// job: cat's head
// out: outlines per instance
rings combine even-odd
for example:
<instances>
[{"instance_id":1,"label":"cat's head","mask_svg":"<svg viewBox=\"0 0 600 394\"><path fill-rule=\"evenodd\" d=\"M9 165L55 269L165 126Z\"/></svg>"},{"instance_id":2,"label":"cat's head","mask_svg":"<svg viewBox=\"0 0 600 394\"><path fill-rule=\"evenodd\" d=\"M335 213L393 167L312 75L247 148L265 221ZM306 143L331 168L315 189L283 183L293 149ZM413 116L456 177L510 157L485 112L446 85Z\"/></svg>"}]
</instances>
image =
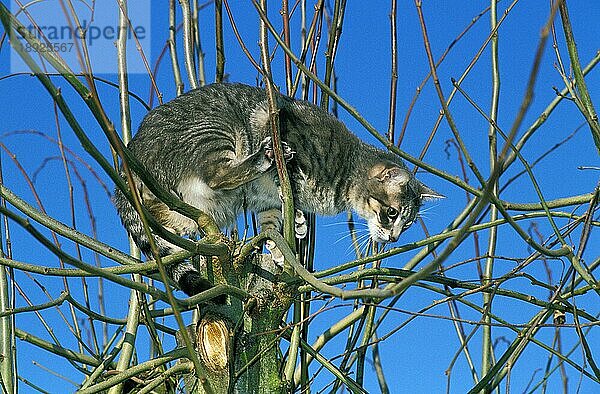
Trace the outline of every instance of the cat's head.
<instances>
[{"instance_id":1,"label":"cat's head","mask_svg":"<svg viewBox=\"0 0 600 394\"><path fill-rule=\"evenodd\" d=\"M354 206L358 214L367 220L369 231L372 239L377 242L385 243L398 241L400 234L404 231L416 220L419 209L424 201L444 197L440 194L434 191L416 179L405 167L390 161L383 161L375 164L368 171L367 180L358 194L358 206Z\"/></svg>"}]
</instances>

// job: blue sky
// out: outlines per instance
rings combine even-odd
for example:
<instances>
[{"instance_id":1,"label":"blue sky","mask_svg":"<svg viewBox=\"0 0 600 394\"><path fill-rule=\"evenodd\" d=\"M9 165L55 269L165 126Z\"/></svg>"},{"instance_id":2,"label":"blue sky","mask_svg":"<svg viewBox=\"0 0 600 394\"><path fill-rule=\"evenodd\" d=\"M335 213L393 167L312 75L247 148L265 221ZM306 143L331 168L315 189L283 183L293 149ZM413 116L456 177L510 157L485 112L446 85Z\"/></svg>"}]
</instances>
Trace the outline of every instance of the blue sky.
<instances>
[{"instance_id":1,"label":"blue sky","mask_svg":"<svg viewBox=\"0 0 600 394\"><path fill-rule=\"evenodd\" d=\"M54 158L60 154L56 146L31 133L7 134L16 131L36 130L56 139L58 133L51 99L34 77L22 75L0 79L0 142L13 152L30 176L43 165L34 183L50 216L71 224L67 184L62 163ZM387 129L390 74L389 2L349 2L336 61L337 92L382 133ZM386 376L393 392L443 392L447 384L444 373L459 346L451 321L437 318L419 317L380 345ZM508 132L521 103L540 33L549 13L547 2L523 0L516 4L499 31L501 86L498 124ZM598 181L598 171L576 169L580 166L598 166L598 158L589 129L585 127L533 170L546 200L591 192ZM414 91L429 70L415 7L411 2L399 2L398 25L399 72L396 128L400 129ZM489 3L481 1L463 2L425 2L423 7L434 58L438 58L452 41ZM489 173L487 142L488 123L458 94L449 108L473 159L486 177ZM521 152L529 163L571 133L585 121L572 102L565 100ZM459 78L489 33L489 14L485 14L455 46L438 71L443 92L448 95L452 87L451 78ZM584 65L600 50L600 2L568 2L580 60ZM448 197L426 205L425 223L431 235L440 231L466 206L464 191L438 177L421 172L418 178ZM409 122L402 149L417 157L438 116L440 105L431 80L422 91ZM104 190L81 165L101 240L127 251L126 235ZM345 238L345 225L322 226L345 221L345 215L333 218L319 218L316 269L320 270L354 259ZM518 137L530 125L555 96L553 88L565 86L554 65L557 61L549 41L544 54L532 102ZM230 81L256 84L258 76L241 51L227 20L225 24L226 72ZM489 47L461 86L487 113L490 104L491 78ZM512 391L523 392L531 377L538 382L548 354L531 344L510 376ZM32 364L33 359L44 365L44 354L18 341L20 373L52 392L64 382ZM446 122L442 123L424 161L454 175L462 175L454 149L445 149L451 134ZM15 259L54 267L58 262L14 225L10 225ZM167 37L166 7L153 2L148 22L140 12L141 24L150 28L150 64L154 65ZM236 2L233 11L238 27L255 60L259 58L257 15L250 2ZM91 139L110 158L108 143L93 118L67 84L54 77ZM514 323L526 323L537 310L523 303L497 297L493 311ZM200 12L207 78L214 81L213 17L211 6ZM2 167L6 185L33 204L34 198L13 162L1 151ZM511 228L501 227L497 255L527 257L529 250ZM441 297L423 289L412 288L395 307L413 312ZM504 200L516 202L536 202L531 182L523 176L501 195ZM463 393L473 385L464 356L459 356L451 375L450 392ZM100 96L109 116L119 129L118 90L99 83ZM176 95L167 55L160 65L157 82L165 102ZM124 317L128 291L111 286L106 303L111 316ZM80 183L74 180L77 226L82 232L91 232ZM130 90L148 101L150 86L147 74L130 74ZM66 145L91 163L63 118L59 117L60 132ZM20 314L17 325L47 339L47 335L34 314ZM523 279L514 279L502 286L546 298L548 294ZM447 266L473 257L473 241L468 239L450 256ZM376 141L348 114L340 109L339 116L357 135L376 145ZM593 70L586 78L593 103L600 104L600 72ZM46 301L39 288L20 273L16 278L37 304ZM377 334L382 336L410 318L406 313L393 312ZM447 275L464 280L477 280L475 265L471 263L452 270ZM318 335L323 328L343 315L334 310L317 318L311 335ZM14 55L5 42L0 51L0 77L11 75L9 57ZM276 52L273 65L275 81L283 86L282 50ZM599 256L598 237L593 231L585 258L588 263ZM63 286L60 280L40 277L40 281L55 298ZM131 100L132 123L136 128L146 112L145 107ZM401 244L424 238L421 226L414 226L400 239ZM402 267L416 251L386 259L385 266ZM598 314L597 301L590 296L578 300L578 305L592 314ZM560 23L556 24L559 46L565 67L570 67ZM45 362L76 381L82 380L67 364ZM565 328L562 343L567 350L577 339L573 328ZM343 334L326 348L325 355L334 356L345 341ZM555 285L567 262L551 261ZM478 349L481 339L478 331L471 344L476 366L480 365ZM369 368L366 386L370 392L378 392L375 374ZM542 262L534 262L527 272L545 279ZM599 330L593 329L587 339L593 349L600 346ZM493 339L511 338L515 336L504 328L494 328ZM497 275L510 271L515 263L498 260ZM580 392L593 392L598 387L584 376ZM574 391L579 377L575 370L568 368L570 391ZM553 328L544 328L537 338L551 344ZM517 161L500 181L505 181L523 169ZM481 316L465 308L461 310L461 318L477 321ZM448 316L448 307L444 303L427 313ZM61 327L57 313L48 311L48 321ZM539 220L540 231L546 236L551 233L547 222ZM279 25L278 5L273 3L270 15ZM108 48L102 59L108 63L117 61ZM115 73L102 73L102 77L116 82ZM480 242L484 250L488 233L482 233ZM550 386L560 384L560 377L554 374ZM499 16L510 2L499 3ZM93 262L93 256L84 250L83 258ZM468 299L481 304L480 293ZM322 71L324 41L318 64ZM581 364L581 351L577 350L574 359ZM98 20L112 16L110 8ZM64 341L72 346L72 338L64 334ZM292 27L292 37L298 37L299 29ZM321 385L328 383L328 375L317 382ZM74 252L72 245L65 241L65 249ZM469 172L470 183L476 184L476 178ZM296 15L291 26L298 26L299 20ZM507 346L500 342L499 355ZM19 296L17 306L26 305ZM90 288L95 290L95 281L90 280ZM100 176L112 188L107 176ZM579 243L577 235L570 242Z\"/></svg>"}]
</instances>

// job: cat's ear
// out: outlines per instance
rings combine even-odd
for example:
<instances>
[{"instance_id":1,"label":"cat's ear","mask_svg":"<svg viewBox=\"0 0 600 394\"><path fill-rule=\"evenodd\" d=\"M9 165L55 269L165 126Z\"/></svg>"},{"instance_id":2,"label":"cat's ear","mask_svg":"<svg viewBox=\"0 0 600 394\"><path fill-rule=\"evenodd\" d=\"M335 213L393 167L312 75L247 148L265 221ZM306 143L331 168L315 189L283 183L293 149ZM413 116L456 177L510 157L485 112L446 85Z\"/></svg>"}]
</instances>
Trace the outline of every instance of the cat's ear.
<instances>
[{"instance_id":1,"label":"cat's ear","mask_svg":"<svg viewBox=\"0 0 600 394\"><path fill-rule=\"evenodd\" d=\"M392 183L398 186L402 186L407 184L410 181L411 177L410 173L405 169L399 167L395 164L390 162L382 162L374 165L369 171L369 179L376 179L381 182L387 182Z\"/></svg>"},{"instance_id":2,"label":"cat's ear","mask_svg":"<svg viewBox=\"0 0 600 394\"><path fill-rule=\"evenodd\" d=\"M421 201L427 201L445 198L445 196L435 191L424 184L420 182L419 183L419 189L420 197Z\"/></svg>"}]
</instances>

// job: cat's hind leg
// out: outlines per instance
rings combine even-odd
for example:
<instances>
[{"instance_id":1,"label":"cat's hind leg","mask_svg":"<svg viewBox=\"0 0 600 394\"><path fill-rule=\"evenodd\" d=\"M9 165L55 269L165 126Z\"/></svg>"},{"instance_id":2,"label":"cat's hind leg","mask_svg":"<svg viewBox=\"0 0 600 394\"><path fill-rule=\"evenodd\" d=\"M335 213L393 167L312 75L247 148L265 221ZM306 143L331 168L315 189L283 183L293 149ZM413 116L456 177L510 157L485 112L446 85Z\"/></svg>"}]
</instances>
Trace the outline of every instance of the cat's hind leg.
<instances>
[{"instance_id":1,"label":"cat's hind leg","mask_svg":"<svg viewBox=\"0 0 600 394\"><path fill-rule=\"evenodd\" d=\"M263 211L257 213L257 217L261 231L269 230L273 230L279 232L281 231L282 223L282 218L281 209L275 208ZM274 262L282 267L284 260L283 254L272 240L267 240L264 245L271 255Z\"/></svg>"},{"instance_id":2,"label":"cat's hind leg","mask_svg":"<svg viewBox=\"0 0 600 394\"><path fill-rule=\"evenodd\" d=\"M282 213L280 209L276 208L264 211L258 213L258 219L261 231L270 230L281 231L283 219L282 218ZM296 209L294 220L295 228L295 234L297 239L302 239L306 237L308 230L305 216L301 210ZM283 265L284 259L283 254L272 240L268 240L264 243L266 248L271 254L274 262L279 265Z\"/></svg>"},{"instance_id":3,"label":"cat's hind leg","mask_svg":"<svg viewBox=\"0 0 600 394\"><path fill-rule=\"evenodd\" d=\"M195 222L171 210L139 182L137 186L145 206L148 210L167 230L180 236L192 233L198 228ZM154 259L150 238L147 235L139 215L120 190L116 188L114 200L123 224L134 241L147 258ZM167 274L187 296L191 296L212 288L213 284L204 277L190 261L184 261L166 266ZM181 248L152 233L152 241L156 246L160 256L164 257L182 250ZM220 296L213 300L218 303L224 303L227 296Z\"/></svg>"}]
</instances>

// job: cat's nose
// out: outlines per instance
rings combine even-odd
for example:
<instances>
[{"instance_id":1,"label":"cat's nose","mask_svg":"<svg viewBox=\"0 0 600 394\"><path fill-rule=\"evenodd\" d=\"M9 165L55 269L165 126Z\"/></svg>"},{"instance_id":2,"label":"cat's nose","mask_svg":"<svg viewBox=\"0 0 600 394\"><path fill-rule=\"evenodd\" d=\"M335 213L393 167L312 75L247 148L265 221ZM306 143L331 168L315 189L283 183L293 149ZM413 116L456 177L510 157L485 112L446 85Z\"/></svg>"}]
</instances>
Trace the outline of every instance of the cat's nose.
<instances>
[{"instance_id":1,"label":"cat's nose","mask_svg":"<svg viewBox=\"0 0 600 394\"><path fill-rule=\"evenodd\" d=\"M399 236L396 236L390 235L389 240L391 242L396 242L398 240Z\"/></svg>"}]
</instances>

